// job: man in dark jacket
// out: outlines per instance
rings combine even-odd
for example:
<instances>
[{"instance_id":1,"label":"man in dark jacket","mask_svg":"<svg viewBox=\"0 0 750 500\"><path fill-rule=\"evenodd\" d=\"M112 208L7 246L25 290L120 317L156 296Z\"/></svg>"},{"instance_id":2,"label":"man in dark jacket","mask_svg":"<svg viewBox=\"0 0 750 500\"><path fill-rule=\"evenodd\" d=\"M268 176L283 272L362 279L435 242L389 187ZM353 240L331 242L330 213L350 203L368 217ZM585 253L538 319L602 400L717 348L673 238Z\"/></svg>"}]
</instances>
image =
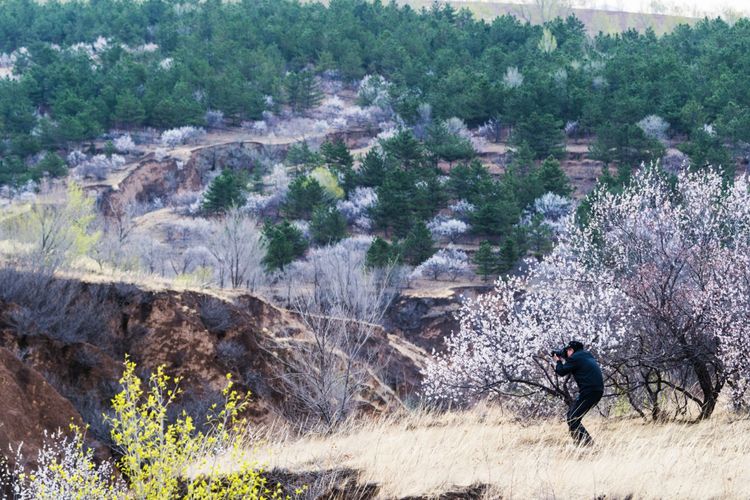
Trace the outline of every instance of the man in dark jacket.
<instances>
[{"instance_id":1,"label":"man in dark jacket","mask_svg":"<svg viewBox=\"0 0 750 500\"><path fill-rule=\"evenodd\" d=\"M577 444L588 445L592 444L592 438L582 424L582 417L599 402L602 397L604 388L602 372L597 362L591 353L585 350L583 344L577 341L571 341L565 348L567 358L561 358L556 355L554 357L556 361L555 371L560 377L572 374L579 388L579 394L567 414L567 421L572 437Z\"/></svg>"}]
</instances>

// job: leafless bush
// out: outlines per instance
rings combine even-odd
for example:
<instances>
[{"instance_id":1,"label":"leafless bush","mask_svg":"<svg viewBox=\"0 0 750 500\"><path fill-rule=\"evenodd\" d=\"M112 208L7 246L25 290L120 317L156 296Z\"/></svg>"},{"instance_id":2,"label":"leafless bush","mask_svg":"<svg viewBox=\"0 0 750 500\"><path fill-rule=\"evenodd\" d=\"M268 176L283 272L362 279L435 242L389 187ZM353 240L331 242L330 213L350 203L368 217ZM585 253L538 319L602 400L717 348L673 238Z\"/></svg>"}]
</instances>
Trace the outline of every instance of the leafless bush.
<instances>
[{"instance_id":1,"label":"leafless bush","mask_svg":"<svg viewBox=\"0 0 750 500\"><path fill-rule=\"evenodd\" d=\"M219 333L223 334L230 329L236 326L236 320L229 306L221 300L217 298L209 296L203 296L199 303L199 313L201 320L208 331L215 334Z\"/></svg>"},{"instance_id":2,"label":"leafless bush","mask_svg":"<svg viewBox=\"0 0 750 500\"><path fill-rule=\"evenodd\" d=\"M206 245L216 261L220 287L226 284L234 288L245 286L254 290L263 274L262 259L265 253L265 240L260 229L254 219L250 218L238 209L232 209L226 213L221 222L206 235Z\"/></svg>"},{"instance_id":3,"label":"leafless bush","mask_svg":"<svg viewBox=\"0 0 750 500\"><path fill-rule=\"evenodd\" d=\"M243 344L239 341L234 339L223 339L216 345L216 353L219 360L225 364L227 368L234 370L238 369L243 363L247 355L247 350Z\"/></svg>"},{"instance_id":4,"label":"leafless bush","mask_svg":"<svg viewBox=\"0 0 750 500\"><path fill-rule=\"evenodd\" d=\"M292 417L301 418L310 425L331 429L347 419L357 408L356 396L373 378L370 366L371 354L366 347L382 318L396 291L393 285L393 270L387 270L382 274L369 273L364 266L368 238L351 238L336 245L311 252L306 262L296 269L306 284L293 290L292 307L310 332L311 338L295 344L296 350L285 371L283 382L290 399L289 411Z\"/></svg>"},{"instance_id":5,"label":"leafless bush","mask_svg":"<svg viewBox=\"0 0 750 500\"><path fill-rule=\"evenodd\" d=\"M204 116L204 120L209 128L219 128L224 126L225 117L223 112L218 110L208 110Z\"/></svg>"},{"instance_id":6,"label":"leafless bush","mask_svg":"<svg viewBox=\"0 0 750 500\"><path fill-rule=\"evenodd\" d=\"M51 273L23 272L4 267L0 272L0 299L18 306L9 315L10 322L17 335L22 336L44 335L67 344L71 344L90 340L106 331L109 309L100 291L98 294L93 287L88 287L78 282L54 279Z\"/></svg>"},{"instance_id":7,"label":"leafless bush","mask_svg":"<svg viewBox=\"0 0 750 500\"><path fill-rule=\"evenodd\" d=\"M75 175L80 178L89 178L97 180L105 180L110 173L122 167L126 162L124 157L119 155L112 155L111 157L101 154L93 157L79 164L74 170Z\"/></svg>"}]
</instances>

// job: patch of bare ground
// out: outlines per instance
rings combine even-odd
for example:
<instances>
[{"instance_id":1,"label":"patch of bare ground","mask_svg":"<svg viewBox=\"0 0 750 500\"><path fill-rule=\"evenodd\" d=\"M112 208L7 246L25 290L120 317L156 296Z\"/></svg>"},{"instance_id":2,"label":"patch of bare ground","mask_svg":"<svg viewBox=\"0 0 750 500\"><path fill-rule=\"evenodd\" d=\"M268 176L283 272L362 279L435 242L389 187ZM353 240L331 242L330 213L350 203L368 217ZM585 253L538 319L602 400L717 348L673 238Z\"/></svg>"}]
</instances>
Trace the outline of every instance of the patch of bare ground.
<instances>
[{"instance_id":1,"label":"patch of bare ground","mask_svg":"<svg viewBox=\"0 0 750 500\"><path fill-rule=\"evenodd\" d=\"M351 485L352 471L356 471L356 485L378 488L373 497L342 496L348 498L647 498L715 499L748 498L750 494L750 420L726 413L716 415L712 420L694 424L674 422L657 424L631 419L588 417L585 422L597 442L591 449L572 446L565 424L560 420L523 422L495 407L482 406L469 411L436 414L417 412L362 422L333 434L298 437L272 437L254 453L272 469L284 470L291 474L319 474L333 470L346 470Z\"/></svg>"}]
</instances>

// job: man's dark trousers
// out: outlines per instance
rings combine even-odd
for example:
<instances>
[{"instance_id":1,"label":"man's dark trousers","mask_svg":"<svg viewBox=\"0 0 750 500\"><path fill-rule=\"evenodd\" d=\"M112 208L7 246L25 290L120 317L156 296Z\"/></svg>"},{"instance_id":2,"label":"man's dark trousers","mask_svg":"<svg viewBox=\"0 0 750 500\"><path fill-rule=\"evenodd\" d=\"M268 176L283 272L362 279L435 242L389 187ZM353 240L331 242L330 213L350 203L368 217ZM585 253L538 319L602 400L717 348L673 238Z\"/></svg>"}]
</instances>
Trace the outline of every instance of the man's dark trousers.
<instances>
[{"instance_id":1,"label":"man's dark trousers","mask_svg":"<svg viewBox=\"0 0 750 500\"><path fill-rule=\"evenodd\" d=\"M589 445L592 444L592 438L582 424L582 417L599 402L603 394L602 392L587 392L580 394L567 413L567 421L571 435L577 444Z\"/></svg>"}]
</instances>

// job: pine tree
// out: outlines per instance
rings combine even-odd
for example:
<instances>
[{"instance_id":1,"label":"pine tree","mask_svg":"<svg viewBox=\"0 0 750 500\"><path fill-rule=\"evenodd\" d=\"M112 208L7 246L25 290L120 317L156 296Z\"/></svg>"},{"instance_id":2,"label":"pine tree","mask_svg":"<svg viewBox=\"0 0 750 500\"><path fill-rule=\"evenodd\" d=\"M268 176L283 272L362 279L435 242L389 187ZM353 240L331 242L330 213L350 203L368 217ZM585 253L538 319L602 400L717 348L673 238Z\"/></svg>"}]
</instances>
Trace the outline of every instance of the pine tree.
<instances>
[{"instance_id":1,"label":"pine tree","mask_svg":"<svg viewBox=\"0 0 750 500\"><path fill-rule=\"evenodd\" d=\"M493 252L492 247L489 241L483 241L474 256L473 261L477 268L477 273L481 275L484 282L488 281L489 276L493 274L498 266L498 256Z\"/></svg>"},{"instance_id":2,"label":"pine tree","mask_svg":"<svg viewBox=\"0 0 750 500\"><path fill-rule=\"evenodd\" d=\"M117 96L113 117L114 121L119 125L125 127L135 127L140 125L144 122L146 115L144 107L140 100L131 92L127 91Z\"/></svg>"},{"instance_id":3,"label":"pine tree","mask_svg":"<svg viewBox=\"0 0 750 500\"><path fill-rule=\"evenodd\" d=\"M386 176L387 168L385 160L375 149L371 149L363 158L358 173L358 184L364 187L371 187L375 188L382 185Z\"/></svg>"},{"instance_id":4,"label":"pine tree","mask_svg":"<svg viewBox=\"0 0 750 500\"><path fill-rule=\"evenodd\" d=\"M313 73L304 69L302 72L290 73L287 77L285 86L287 101L295 112L306 111L315 107L321 102L323 95L320 89Z\"/></svg>"},{"instance_id":5,"label":"pine tree","mask_svg":"<svg viewBox=\"0 0 750 500\"><path fill-rule=\"evenodd\" d=\"M325 162L330 166L336 168L351 168L354 164L354 160L345 143L341 138L337 138L333 142L327 141L321 145L320 150Z\"/></svg>"},{"instance_id":6,"label":"pine tree","mask_svg":"<svg viewBox=\"0 0 750 500\"><path fill-rule=\"evenodd\" d=\"M424 153L422 145L409 129L401 129L397 134L381 143L382 146L387 155L395 160L403 168L408 170L417 166L424 160Z\"/></svg>"},{"instance_id":7,"label":"pine tree","mask_svg":"<svg viewBox=\"0 0 750 500\"><path fill-rule=\"evenodd\" d=\"M543 161L536 173L537 180L542 188L544 193L551 192L563 196L568 196L574 191L567 176L562 169L558 160L551 156Z\"/></svg>"},{"instance_id":8,"label":"pine tree","mask_svg":"<svg viewBox=\"0 0 750 500\"><path fill-rule=\"evenodd\" d=\"M504 241L500 249L498 258L497 271L501 273L505 273L513 269L517 260L519 258L517 245L515 239L509 236Z\"/></svg>"},{"instance_id":9,"label":"pine tree","mask_svg":"<svg viewBox=\"0 0 750 500\"><path fill-rule=\"evenodd\" d=\"M239 207L245 204L246 198L245 196L247 185L244 175L234 173L233 171L227 169L214 179L209 186L202 204L202 208L208 212L223 212L232 207Z\"/></svg>"},{"instance_id":10,"label":"pine tree","mask_svg":"<svg viewBox=\"0 0 750 500\"><path fill-rule=\"evenodd\" d=\"M416 266L428 259L435 253L434 243L430 233L423 221L418 221L413 227L403 242L403 255L406 262L411 265Z\"/></svg>"},{"instance_id":11,"label":"pine tree","mask_svg":"<svg viewBox=\"0 0 750 500\"><path fill-rule=\"evenodd\" d=\"M262 261L269 271L282 270L287 265L303 255L307 248L307 242L300 230L285 220L277 225L267 223L263 229L263 233L267 242L267 252Z\"/></svg>"},{"instance_id":12,"label":"pine tree","mask_svg":"<svg viewBox=\"0 0 750 500\"><path fill-rule=\"evenodd\" d=\"M374 209L374 218L377 225L385 229L392 228L397 237L403 237L407 233L413 222L412 206L413 202L412 198L414 181L411 174L399 169L394 169L387 174L383 183L377 190L378 202Z\"/></svg>"},{"instance_id":13,"label":"pine tree","mask_svg":"<svg viewBox=\"0 0 750 500\"><path fill-rule=\"evenodd\" d=\"M314 242L319 245L328 245L338 242L346 236L347 222L345 217L335 207L324 205L319 205L314 209L310 226L310 230L311 236Z\"/></svg>"},{"instance_id":14,"label":"pine tree","mask_svg":"<svg viewBox=\"0 0 750 500\"><path fill-rule=\"evenodd\" d=\"M341 186L347 194L356 187L356 175L353 168L354 160L343 140L339 138L332 142L326 142L321 146L320 151L328 168L337 176Z\"/></svg>"},{"instance_id":15,"label":"pine tree","mask_svg":"<svg viewBox=\"0 0 750 500\"><path fill-rule=\"evenodd\" d=\"M316 179L306 176L299 176L290 183L288 192L282 208L286 216L292 219L309 219L315 206L323 204L327 198L325 190Z\"/></svg>"},{"instance_id":16,"label":"pine tree","mask_svg":"<svg viewBox=\"0 0 750 500\"><path fill-rule=\"evenodd\" d=\"M371 269L382 268L390 265L393 261L392 249L388 242L379 237L376 237L371 244L366 255L366 266Z\"/></svg>"}]
</instances>

